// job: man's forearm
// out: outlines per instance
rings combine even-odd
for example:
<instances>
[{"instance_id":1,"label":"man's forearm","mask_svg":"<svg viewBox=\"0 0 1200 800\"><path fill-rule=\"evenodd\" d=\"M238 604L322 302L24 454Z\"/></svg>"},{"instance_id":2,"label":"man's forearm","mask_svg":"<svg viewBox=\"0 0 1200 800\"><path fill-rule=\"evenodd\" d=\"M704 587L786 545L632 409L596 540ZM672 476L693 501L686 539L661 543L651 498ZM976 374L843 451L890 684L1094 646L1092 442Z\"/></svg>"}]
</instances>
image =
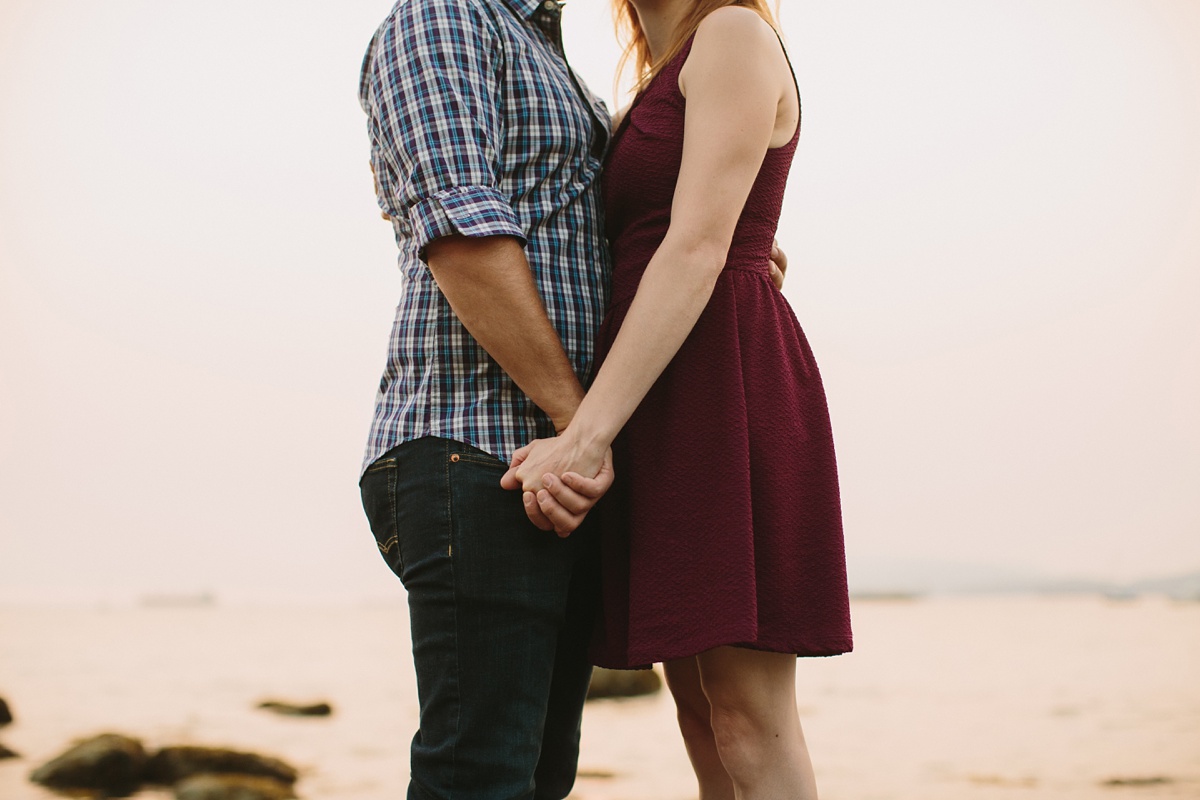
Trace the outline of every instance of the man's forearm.
<instances>
[{"instance_id":1,"label":"man's forearm","mask_svg":"<svg viewBox=\"0 0 1200 800\"><path fill-rule=\"evenodd\" d=\"M434 240L426 247L426 260L437 284L465 328L526 394L549 416L557 430L562 431L572 418L583 396L583 390L574 372L557 333L549 320L520 243L509 236L468 237L450 236Z\"/></svg>"}]
</instances>

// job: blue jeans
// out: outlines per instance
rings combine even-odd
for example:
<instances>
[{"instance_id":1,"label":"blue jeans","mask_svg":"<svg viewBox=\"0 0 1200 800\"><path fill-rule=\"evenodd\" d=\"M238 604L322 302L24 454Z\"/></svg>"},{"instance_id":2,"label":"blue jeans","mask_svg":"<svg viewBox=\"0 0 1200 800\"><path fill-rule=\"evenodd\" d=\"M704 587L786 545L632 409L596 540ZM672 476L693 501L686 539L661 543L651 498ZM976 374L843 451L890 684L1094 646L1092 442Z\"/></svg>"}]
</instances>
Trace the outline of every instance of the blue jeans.
<instances>
[{"instance_id":1,"label":"blue jeans","mask_svg":"<svg viewBox=\"0 0 1200 800\"><path fill-rule=\"evenodd\" d=\"M502 489L498 483L506 467L499 459L470 446L446 439L427 437L396 446L369 467L360 483L364 507L381 553L407 589L421 721L411 747L409 800L561 800L570 792L576 773L582 708L591 671L586 652L598 594L596 540L586 524L565 540L537 529L526 518L519 493Z\"/></svg>"}]
</instances>

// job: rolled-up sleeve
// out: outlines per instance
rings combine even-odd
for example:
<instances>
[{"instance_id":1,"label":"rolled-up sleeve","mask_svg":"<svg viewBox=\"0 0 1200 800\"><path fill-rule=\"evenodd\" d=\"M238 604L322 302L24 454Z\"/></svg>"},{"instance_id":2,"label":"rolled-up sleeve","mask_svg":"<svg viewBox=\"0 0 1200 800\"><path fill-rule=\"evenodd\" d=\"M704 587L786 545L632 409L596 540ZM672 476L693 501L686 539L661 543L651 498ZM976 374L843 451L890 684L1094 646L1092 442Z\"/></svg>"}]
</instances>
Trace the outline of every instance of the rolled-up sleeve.
<instances>
[{"instance_id":1,"label":"rolled-up sleeve","mask_svg":"<svg viewBox=\"0 0 1200 800\"><path fill-rule=\"evenodd\" d=\"M408 223L420 247L441 236L457 233L467 236L484 236L502 234L516 236L524 240L524 234L519 225L511 205L505 196L497 189L481 186L457 186L437 193L418 202L408 210Z\"/></svg>"},{"instance_id":2,"label":"rolled-up sleeve","mask_svg":"<svg viewBox=\"0 0 1200 800\"><path fill-rule=\"evenodd\" d=\"M472 0L425 0L404 4L388 26L378 32L365 65L361 99L371 121L372 157L379 183L379 202L384 211L405 223L406 232L420 253L431 240L456 233L468 236L509 235L526 240L511 203L499 184L505 133L501 105L504 56L497 31Z\"/></svg>"}]
</instances>

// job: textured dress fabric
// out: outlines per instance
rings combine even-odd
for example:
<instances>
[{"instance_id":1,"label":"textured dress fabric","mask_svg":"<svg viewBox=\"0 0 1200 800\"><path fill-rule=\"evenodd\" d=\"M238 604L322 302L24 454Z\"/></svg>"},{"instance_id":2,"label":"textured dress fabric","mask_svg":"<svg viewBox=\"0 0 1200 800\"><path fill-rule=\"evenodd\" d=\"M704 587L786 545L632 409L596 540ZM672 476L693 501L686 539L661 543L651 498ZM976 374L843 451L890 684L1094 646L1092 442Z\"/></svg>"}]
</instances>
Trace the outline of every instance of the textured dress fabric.
<instances>
[{"instance_id":1,"label":"textured dress fabric","mask_svg":"<svg viewBox=\"0 0 1200 800\"><path fill-rule=\"evenodd\" d=\"M603 610L592 645L593 662L603 667L628 668L694 655L724 644L808 656L838 655L852 649L839 492L833 443L825 395L813 354L790 306L769 278L769 255L779 218L786 181L800 130L787 145L768 151L738 222L726 263L705 310L682 346L613 444L617 482L598 509L603 525ZM603 177L606 223L613 259L611 307L601 328L597 351L601 359L610 350L646 266L666 234L682 157L685 100L678 88L678 74L691 49L691 42L645 88L616 134Z\"/></svg>"}]
</instances>

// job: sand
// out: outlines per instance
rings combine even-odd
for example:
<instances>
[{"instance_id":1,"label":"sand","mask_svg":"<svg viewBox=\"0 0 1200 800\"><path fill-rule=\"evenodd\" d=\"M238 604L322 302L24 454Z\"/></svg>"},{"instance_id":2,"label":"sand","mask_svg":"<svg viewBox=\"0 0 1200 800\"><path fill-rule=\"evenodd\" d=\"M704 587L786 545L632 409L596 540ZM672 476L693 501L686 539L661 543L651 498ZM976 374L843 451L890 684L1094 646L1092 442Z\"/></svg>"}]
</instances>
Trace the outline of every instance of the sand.
<instances>
[{"instance_id":1,"label":"sand","mask_svg":"<svg viewBox=\"0 0 1200 800\"><path fill-rule=\"evenodd\" d=\"M1200 605L1152 597L1118 602L1092 597L950 597L854 604L857 652L843 657L800 661L797 680L802 715L824 800L1094 800L1200 798ZM111 729L143 737L150 746L175 743L223 744L274 753L303 768L299 794L313 800L388 800L404 796L408 741L415 725L416 706L403 605L354 608L144 608L90 609L0 608L0 695L11 703L17 722L0 731L0 741L25 757L0 762L0 799L37 800L54 796L26 782L28 770L57 753L72 737ZM697 797L668 696L658 697L591 703L586 713L577 800L672 800ZM268 696L333 702L335 714L327 719L290 719L255 710L255 703Z\"/></svg>"}]
</instances>

